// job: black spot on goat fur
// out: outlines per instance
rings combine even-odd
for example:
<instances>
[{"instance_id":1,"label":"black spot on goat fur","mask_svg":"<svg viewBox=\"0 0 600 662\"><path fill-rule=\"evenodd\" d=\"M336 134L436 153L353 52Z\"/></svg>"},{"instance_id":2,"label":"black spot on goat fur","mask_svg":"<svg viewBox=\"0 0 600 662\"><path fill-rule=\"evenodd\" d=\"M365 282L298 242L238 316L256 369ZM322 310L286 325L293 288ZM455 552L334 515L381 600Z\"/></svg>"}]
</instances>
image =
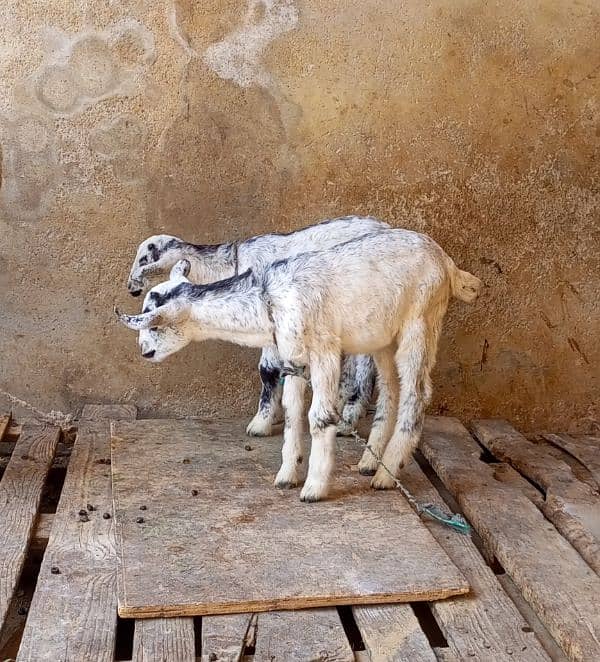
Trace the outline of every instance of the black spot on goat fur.
<instances>
[{"instance_id":1,"label":"black spot on goat fur","mask_svg":"<svg viewBox=\"0 0 600 662\"><path fill-rule=\"evenodd\" d=\"M314 427L318 430L323 430L330 426L333 426L337 424L339 420L339 416L334 412L329 412L326 416L322 417L318 417L314 422Z\"/></svg>"},{"instance_id":2,"label":"black spot on goat fur","mask_svg":"<svg viewBox=\"0 0 600 662\"><path fill-rule=\"evenodd\" d=\"M217 282L204 285L196 285L188 282L184 282L177 285L171 290L162 294L154 291L150 293L151 300L155 303L155 307L161 306L171 300L179 298L186 299L191 301L201 299L205 294L224 292L235 290L242 290L249 287L253 282L253 272L249 269L243 273Z\"/></svg>"},{"instance_id":3,"label":"black spot on goat fur","mask_svg":"<svg viewBox=\"0 0 600 662\"><path fill-rule=\"evenodd\" d=\"M153 262L155 262L159 260L160 256L160 252L154 243L150 243L147 247L148 251Z\"/></svg>"},{"instance_id":4,"label":"black spot on goat fur","mask_svg":"<svg viewBox=\"0 0 600 662\"><path fill-rule=\"evenodd\" d=\"M266 365L260 364L259 370L262 386L259 403L259 408L264 411L268 410L272 400L274 391L277 388L281 372L279 368L271 365Z\"/></svg>"}]
</instances>

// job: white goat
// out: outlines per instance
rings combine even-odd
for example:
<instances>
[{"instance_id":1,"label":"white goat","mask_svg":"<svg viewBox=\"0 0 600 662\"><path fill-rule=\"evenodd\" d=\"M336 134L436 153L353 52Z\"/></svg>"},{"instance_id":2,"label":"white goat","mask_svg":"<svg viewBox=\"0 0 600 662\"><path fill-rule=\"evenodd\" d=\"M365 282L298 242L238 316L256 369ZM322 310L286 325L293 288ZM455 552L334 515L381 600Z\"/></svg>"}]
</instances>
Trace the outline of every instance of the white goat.
<instances>
[{"instance_id":1,"label":"white goat","mask_svg":"<svg viewBox=\"0 0 600 662\"><path fill-rule=\"evenodd\" d=\"M431 395L431 374L443 319L451 295L468 302L475 299L482 282L468 272L459 270L449 256L429 237L403 229L374 232L323 251L302 254L290 259L277 261L258 274L249 272L206 286L192 285L186 277L191 265L184 260L173 267L170 280L157 286L147 293L142 314L133 316L120 315L120 320L131 329L138 330L141 355L151 361L160 361L193 341L218 338L244 345L263 347L271 341L294 376L302 367L309 370L313 392L309 420L312 442L307 477L300 496L303 501L316 501L326 497L334 465L336 406L342 352L373 354L377 366L379 391L376 415L367 444L394 476L408 459L419 441L425 407ZM303 404L306 380L298 376L286 377L283 392L285 420L282 464L274 483L281 488L299 484L306 464L303 443ZM391 488L395 482L366 449L359 464L360 473L375 474L371 485L377 489Z\"/></svg>"},{"instance_id":2,"label":"white goat","mask_svg":"<svg viewBox=\"0 0 600 662\"><path fill-rule=\"evenodd\" d=\"M219 281L250 269L257 272L273 261L294 256L302 252L324 249L372 231L390 228L386 223L372 218L349 216L323 222L286 234L265 234L241 241L215 245L195 245L170 235L157 235L150 237L139 245L130 273L127 286L132 296L139 296L145 287L160 276L166 276L171 268L181 259L187 259L191 265L189 279L192 283L203 284ZM354 429L372 397L375 377L375 368L371 356L344 356L340 385L339 404L341 419L338 425L339 432L347 434ZM259 372L262 386L257 413L247 427L247 433L253 436L267 436L271 434L272 426L280 417L282 390L280 384L282 363L276 348L270 344L263 349L259 363Z\"/></svg>"}]
</instances>

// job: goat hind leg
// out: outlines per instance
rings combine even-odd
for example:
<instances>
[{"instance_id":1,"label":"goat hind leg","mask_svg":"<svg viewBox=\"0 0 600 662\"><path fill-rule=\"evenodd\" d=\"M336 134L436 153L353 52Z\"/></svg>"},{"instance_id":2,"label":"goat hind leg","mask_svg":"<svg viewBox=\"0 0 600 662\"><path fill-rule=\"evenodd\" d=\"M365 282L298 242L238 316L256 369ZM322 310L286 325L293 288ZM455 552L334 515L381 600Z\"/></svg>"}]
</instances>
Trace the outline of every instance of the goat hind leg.
<instances>
[{"instance_id":1,"label":"goat hind leg","mask_svg":"<svg viewBox=\"0 0 600 662\"><path fill-rule=\"evenodd\" d=\"M431 390L429 370L431 363L428 357L427 326L424 320L418 319L406 324L395 358L400 380L400 396L396 423L393 434L384 451L382 462L386 468L380 465L370 485L376 489L388 489L395 486L394 478L402 467L410 461L413 452L418 444L423 424L424 412Z\"/></svg>"},{"instance_id":2,"label":"goat hind leg","mask_svg":"<svg viewBox=\"0 0 600 662\"><path fill-rule=\"evenodd\" d=\"M372 398L376 375L375 364L372 357L367 355L346 356L344 361L354 361L355 368L352 372L352 382L350 392L340 406L341 419L337 427L337 435L347 435L356 429L359 419L365 415L368 406Z\"/></svg>"},{"instance_id":3,"label":"goat hind leg","mask_svg":"<svg viewBox=\"0 0 600 662\"><path fill-rule=\"evenodd\" d=\"M378 461L382 456L394 429L396 418L398 398L398 376L394 360L395 345L392 345L376 353L373 357L376 366L378 390L379 392L376 411L368 441L368 448L364 450L363 454L358 466L359 472L364 475L373 475L378 467Z\"/></svg>"}]
</instances>

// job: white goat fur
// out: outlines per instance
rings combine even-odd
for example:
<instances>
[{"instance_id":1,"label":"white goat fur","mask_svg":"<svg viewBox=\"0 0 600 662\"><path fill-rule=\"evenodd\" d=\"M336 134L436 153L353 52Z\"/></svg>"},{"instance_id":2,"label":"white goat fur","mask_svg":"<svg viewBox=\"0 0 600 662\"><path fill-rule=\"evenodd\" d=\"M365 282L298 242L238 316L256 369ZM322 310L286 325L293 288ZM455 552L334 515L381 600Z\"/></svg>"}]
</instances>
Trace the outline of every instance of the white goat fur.
<instances>
[{"instance_id":1,"label":"white goat fur","mask_svg":"<svg viewBox=\"0 0 600 662\"><path fill-rule=\"evenodd\" d=\"M431 377L443 318L451 295L468 302L475 300L481 283L475 276L458 269L449 256L429 237L400 229L375 232L319 252L307 253L273 263L258 274L248 272L208 286L191 285L186 277L190 264L184 260L174 266L170 280L153 288L146 296L142 314L135 316L120 315L121 322L139 332L139 344L143 355L153 361L161 361L193 341L218 338L244 345L263 347L274 339L285 365L309 367L313 393L308 419L312 441L307 477L300 498L305 501L317 501L327 496L334 465L336 406L342 352L373 354L378 370L379 399L368 444L394 476L408 460L419 440L425 407L431 396ZM286 377L283 392L285 419L282 464L274 483L282 488L299 484L306 466L303 445L303 404L306 381L300 377ZM393 480L366 449L358 466L362 473L375 473L371 486L381 489L393 487Z\"/></svg>"},{"instance_id":2,"label":"white goat fur","mask_svg":"<svg viewBox=\"0 0 600 662\"><path fill-rule=\"evenodd\" d=\"M288 234L265 234L241 241L216 245L196 245L170 235L156 235L148 238L139 245L130 273L127 285L129 292L136 296L147 286L161 276L166 277L172 267L181 259L187 259L191 265L189 279L193 283L204 284L222 280L251 268L256 273L272 262L308 251L324 249L372 231L390 228L387 224L374 218L350 216L319 223ZM344 356L338 399L341 418L338 427L339 432L347 434L356 427L359 418L363 415L372 395L376 368L371 357L363 355ZM259 364L259 370L262 386L257 412L247 428L247 433L254 436L265 436L271 434L273 424L280 420L282 390L279 383L282 364L276 348L271 344L263 348Z\"/></svg>"}]
</instances>

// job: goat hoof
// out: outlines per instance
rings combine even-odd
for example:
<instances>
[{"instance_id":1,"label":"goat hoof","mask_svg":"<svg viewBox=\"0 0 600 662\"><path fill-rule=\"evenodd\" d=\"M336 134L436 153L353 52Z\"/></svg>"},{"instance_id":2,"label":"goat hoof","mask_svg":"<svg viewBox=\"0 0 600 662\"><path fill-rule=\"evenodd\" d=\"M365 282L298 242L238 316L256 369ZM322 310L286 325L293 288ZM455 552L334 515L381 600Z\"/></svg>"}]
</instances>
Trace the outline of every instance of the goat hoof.
<instances>
[{"instance_id":1,"label":"goat hoof","mask_svg":"<svg viewBox=\"0 0 600 662\"><path fill-rule=\"evenodd\" d=\"M308 496L302 497L301 495L300 500L305 503L315 503L319 501L319 497L315 496Z\"/></svg>"},{"instance_id":2,"label":"goat hoof","mask_svg":"<svg viewBox=\"0 0 600 662\"><path fill-rule=\"evenodd\" d=\"M272 430L272 426L270 422L263 419L255 417L248 425L246 429L246 434L249 436L258 437L262 437L271 436Z\"/></svg>"},{"instance_id":3,"label":"goat hoof","mask_svg":"<svg viewBox=\"0 0 600 662\"><path fill-rule=\"evenodd\" d=\"M280 489L292 489L296 487L297 487L298 483L297 482L289 481L281 481L275 483L275 486Z\"/></svg>"},{"instance_id":4,"label":"goat hoof","mask_svg":"<svg viewBox=\"0 0 600 662\"><path fill-rule=\"evenodd\" d=\"M342 422L340 422L336 427L336 436L351 436L352 434L353 429L349 424Z\"/></svg>"},{"instance_id":5,"label":"goat hoof","mask_svg":"<svg viewBox=\"0 0 600 662\"><path fill-rule=\"evenodd\" d=\"M359 472L361 475L368 476L374 476L376 473L376 468L366 467L359 467Z\"/></svg>"},{"instance_id":6,"label":"goat hoof","mask_svg":"<svg viewBox=\"0 0 600 662\"><path fill-rule=\"evenodd\" d=\"M376 473L371 482L371 488L378 490L384 490L393 488L395 485L395 483L391 476L380 468Z\"/></svg>"}]
</instances>

